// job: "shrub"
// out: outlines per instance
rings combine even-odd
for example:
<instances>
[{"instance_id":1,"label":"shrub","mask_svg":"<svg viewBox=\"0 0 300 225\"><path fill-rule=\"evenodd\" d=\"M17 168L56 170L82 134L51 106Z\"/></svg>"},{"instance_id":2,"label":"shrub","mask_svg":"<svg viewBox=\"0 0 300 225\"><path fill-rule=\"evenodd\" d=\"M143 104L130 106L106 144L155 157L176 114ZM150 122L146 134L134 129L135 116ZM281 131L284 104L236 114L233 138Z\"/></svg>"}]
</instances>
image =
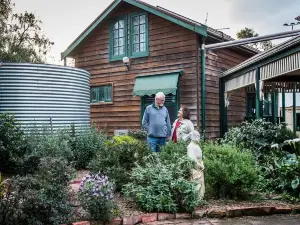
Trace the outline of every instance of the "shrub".
<instances>
[{"instance_id":1,"label":"shrub","mask_svg":"<svg viewBox=\"0 0 300 225\"><path fill-rule=\"evenodd\" d=\"M187 160L187 149L188 143L184 142L180 142L176 143L172 142L169 142L168 144L162 147L162 151L159 155L159 157L163 164L168 165L168 166L173 172L173 174L176 179L181 177L187 179L189 179L191 174L191 170L194 166L195 165L193 161L189 160Z\"/></svg>"},{"instance_id":2,"label":"shrub","mask_svg":"<svg viewBox=\"0 0 300 225\"><path fill-rule=\"evenodd\" d=\"M106 175L115 182L117 190L120 191L123 185L128 182L131 171L134 166L135 162L140 161L142 158L150 153L150 151L146 143L134 140L136 141L129 143L126 142L121 144L114 145L110 145L105 149L97 154L97 156L93 159L89 165L89 169L90 169L92 173L98 173L99 171Z\"/></svg>"},{"instance_id":3,"label":"shrub","mask_svg":"<svg viewBox=\"0 0 300 225\"><path fill-rule=\"evenodd\" d=\"M83 207L90 215L91 219L95 220L99 220L103 222L109 221L117 216L118 212L117 207L113 200L114 184L108 180L108 177L100 174L93 175L86 175L81 182L78 194L78 197Z\"/></svg>"},{"instance_id":4,"label":"shrub","mask_svg":"<svg viewBox=\"0 0 300 225\"><path fill-rule=\"evenodd\" d=\"M11 188L10 187L4 196L0 200L0 224L15 225L20 224L18 225L28 224L37 225L60 224L70 222L72 219L72 208L69 203L68 198L68 183L71 177L70 173L72 170L67 164L67 162L62 159L45 158L41 160L36 174L24 176L23 177L17 176L12 179Z\"/></svg>"},{"instance_id":5,"label":"shrub","mask_svg":"<svg viewBox=\"0 0 300 225\"><path fill-rule=\"evenodd\" d=\"M31 149L31 156L40 157L38 158L47 157L61 157L65 159L69 162L72 162L73 160L74 159L70 141L71 141L70 131L66 129L62 129L57 131L53 133L44 132L40 133L31 133L27 136L29 144L29 148Z\"/></svg>"},{"instance_id":6,"label":"shrub","mask_svg":"<svg viewBox=\"0 0 300 225\"><path fill-rule=\"evenodd\" d=\"M261 163L259 168L262 172L263 177L267 182L262 183L262 187L261 187L264 191L269 190L276 193L283 194L290 196L298 201L300 198L300 157L293 154L286 153L281 151L277 151L266 157L265 161Z\"/></svg>"},{"instance_id":7,"label":"shrub","mask_svg":"<svg viewBox=\"0 0 300 225\"><path fill-rule=\"evenodd\" d=\"M237 148L227 145L228 146L216 145L211 143L206 145L204 149L205 157L204 162L205 168L204 173L205 171L206 195L221 198L241 198L245 197L247 193L255 187L258 176L258 171L255 166L254 159L250 152L245 151L241 153Z\"/></svg>"},{"instance_id":8,"label":"shrub","mask_svg":"<svg viewBox=\"0 0 300 225\"><path fill-rule=\"evenodd\" d=\"M147 132L142 130L136 130L138 131L133 130L129 130L128 135L129 136L134 138L138 140L145 141L147 140Z\"/></svg>"},{"instance_id":9,"label":"shrub","mask_svg":"<svg viewBox=\"0 0 300 225\"><path fill-rule=\"evenodd\" d=\"M109 145L112 145L116 146L127 143L132 144L136 143L138 141L134 138L126 135L123 135L119 136L114 136L111 141L109 141L108 140L107 145L111 146Z\"/></svg>"},{"instance_id":10,"label":"shrub","mask_svg":"<svg viewBox=\"0 0 300 225\"><path fill-rule=\"evenodd\" d=\"M105 145L105 143L107 139L107 135L101 132L98 132L95 127L91 127L93 128L87 130L83 133L76 136L74 138L72 142L72 149L73 151L75 164L75 168L80 169L85 169L88 165L92 158L94 158L98 152L104 151Z\"/></svg>"},{"instance_id":11,"label":"shrub","mask_svg":"<svg viewBox=\"0 0 300 225\"><path fill-rule=\"evenodd\" d=\"M231 144L238 147L242 149L247 149L251 150L257 160L262 160L264 156L270 153L271 148L271 144L277 143L278 144L282 143L286 140L295 138L295 134L288 128L286 124L281 124L275 125L271 122L267 122L263 119L259 119L252 122L242 122L241 126L231 129L226 133L224 138L220 140L222 144Z\"/></svg>"},{"instance_id":12,"label":"shrub","mask_svg":"<svg viewBox=\"0 0 300 225\"><path fill-rule=\"evenodd\" d=\"M14 117L14 116L7 113L2 113L4 114L0 114L0 166L0 172L10 173L14 173L18 172L19 168L23 166L24 162L24 157L28 150L27 142L23 132L20 125Z\"/></svg>"},{"instance_id":13,"label":"shrub","mask_svg":"<svg viewBox=\"0 0 300 225\"><path fill-rule=\"evenodd\" d=\"M139 165L133 169L131 177L131 182L124 186L124 192L125 196L133 198L140 206L143 209L149 212L165 212L188 211L193 211L200 202L198 191L195 189L197 184L189 181L182 177L178 177L178 174L184 174L184 172L177 173L172 169L177 168L176 165L166 164L162 163L158 155L155 153L144 159L143 165ZM180 159L187 161L186 164L189 164L189 160L187 157Z\"/></svg>"}]
</instances>

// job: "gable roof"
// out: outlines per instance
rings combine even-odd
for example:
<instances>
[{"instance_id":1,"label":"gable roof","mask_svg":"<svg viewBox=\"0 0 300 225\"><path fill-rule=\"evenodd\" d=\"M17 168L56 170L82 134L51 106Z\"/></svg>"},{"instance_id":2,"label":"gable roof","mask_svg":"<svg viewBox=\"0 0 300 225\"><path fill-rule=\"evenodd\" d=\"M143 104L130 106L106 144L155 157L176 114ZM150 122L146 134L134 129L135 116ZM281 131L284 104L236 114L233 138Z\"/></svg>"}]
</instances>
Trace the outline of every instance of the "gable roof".
<instances>
[{"instance_id":1,"label":"gable roof","mask_svg":"<svg viewBox=\"0 0 300 225\"><path fill-rule=\"evenodd\" d=\"M228 41L230 40L235 40L229 36L214 29L198 22L190 19L178 14L171 11L158 6L156 7L144 2L137 0L115 0L85 29L72 43L71 43L65 51L61 53L61 58L63 59L71 55L71 54L94 29L104 20L105 20L108 16L117 6L123 2L130 4L146 11L153 14L163 18L178 25L197 33L205 37L208 35L211 36L216 37L220 40ZM255 49L247 46L245 47L240 47L244 50L249 51L252 53L255 53L259 52Z\"/></svg>"}]
</instances>

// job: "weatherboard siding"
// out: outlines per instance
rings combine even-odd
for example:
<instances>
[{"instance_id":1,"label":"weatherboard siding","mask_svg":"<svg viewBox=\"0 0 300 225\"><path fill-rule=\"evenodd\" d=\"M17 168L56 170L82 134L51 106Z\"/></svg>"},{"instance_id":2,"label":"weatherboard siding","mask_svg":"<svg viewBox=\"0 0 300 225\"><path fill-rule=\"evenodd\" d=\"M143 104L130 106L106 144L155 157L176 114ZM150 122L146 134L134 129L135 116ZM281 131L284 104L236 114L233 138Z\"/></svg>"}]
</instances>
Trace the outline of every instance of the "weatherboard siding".
<instances>
[{"instance_id":1,"label":"weatherboard siding","mask_svg":"<svg viewBox=\"0 0 300 225\"><path fill-rule=\"evenodd\" d=\"M113 104L91 105L91 122L95 123L101 129L105 128L110 133L117 129L140 129L140 97L133 97L133 89L136 76L174 71L183 70L183 74L180 78L180 103L188 106L191 110L192 120L195 126L197 122L196 101L196 34L188 30L152 14L148 14L149 34L149 56L140 58L131 59L131 66L129 72L123 65L122 61L109 62L109 20L100 25L86 41L82 45L75 58L75 66L87 70L91 75L90 81L92 86L99 84L113 83ZM141 10L129 5L123 4L110 18L116 17L126 13L140 12Z\"/></svg>"}]
</instances>

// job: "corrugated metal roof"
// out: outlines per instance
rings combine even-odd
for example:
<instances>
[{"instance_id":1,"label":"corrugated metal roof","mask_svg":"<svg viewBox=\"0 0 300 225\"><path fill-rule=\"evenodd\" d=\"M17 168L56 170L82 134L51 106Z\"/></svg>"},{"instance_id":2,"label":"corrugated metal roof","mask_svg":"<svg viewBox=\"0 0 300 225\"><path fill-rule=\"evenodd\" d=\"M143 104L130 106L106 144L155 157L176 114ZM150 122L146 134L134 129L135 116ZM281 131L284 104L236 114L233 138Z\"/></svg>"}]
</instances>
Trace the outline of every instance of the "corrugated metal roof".
<instances>
[{"instance_id":1,"label":"corrugated metal roof","mask_svg":"<svg viewBox=\"0 0 300 225\"><path fill-rule=\"evenodd\" d=\"M299 35L284 42L270 49L260 53L254 56L238 65L228 70L223 73L224 76L227 76L240 70L252 65L265 59L269 57L285 50L295 45L300 43L300 35Z\"/></svg>"}]
</instances>

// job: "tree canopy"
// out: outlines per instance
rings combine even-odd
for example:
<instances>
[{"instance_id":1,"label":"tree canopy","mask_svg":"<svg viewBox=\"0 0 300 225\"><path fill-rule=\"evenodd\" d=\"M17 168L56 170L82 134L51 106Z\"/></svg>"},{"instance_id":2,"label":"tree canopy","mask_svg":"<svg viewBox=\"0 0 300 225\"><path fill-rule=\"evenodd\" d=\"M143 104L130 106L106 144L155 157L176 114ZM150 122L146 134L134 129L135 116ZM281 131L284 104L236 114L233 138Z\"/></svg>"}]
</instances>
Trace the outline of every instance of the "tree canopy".
<instances>
[{"instance_id":1,"label":"tree canopy","mask_svg":"<svg viewBox=\"0 0 300 225\"><path fill-rule=\"evenodd\" d=\"M238 32L237 33L237 39L241 39L255 37L259 36L259 34L254 31L254 29L246 27ZM270 41L265 41L261 42L253 43L249 44L250 46L259 50L264 51L269 49L273 47L274 46L272 42Z\"/></svg>"},{"instance_id":2,"label":"tree canopy","mask_svg":"<svg viewBox=\"0 0 300 225\"><path fill-rule=\"evenodd\" d=\"M10 1L12 0L0 0L0 60L3 62L22 62L39 63L43 63L48 52L50 50L50 46L55 44L49 40L42 31L41 24L42 26L42 21L38 20L34 14L26 11L23 13L14 13L15 4Z\"/></svg>"}]
</instances>

